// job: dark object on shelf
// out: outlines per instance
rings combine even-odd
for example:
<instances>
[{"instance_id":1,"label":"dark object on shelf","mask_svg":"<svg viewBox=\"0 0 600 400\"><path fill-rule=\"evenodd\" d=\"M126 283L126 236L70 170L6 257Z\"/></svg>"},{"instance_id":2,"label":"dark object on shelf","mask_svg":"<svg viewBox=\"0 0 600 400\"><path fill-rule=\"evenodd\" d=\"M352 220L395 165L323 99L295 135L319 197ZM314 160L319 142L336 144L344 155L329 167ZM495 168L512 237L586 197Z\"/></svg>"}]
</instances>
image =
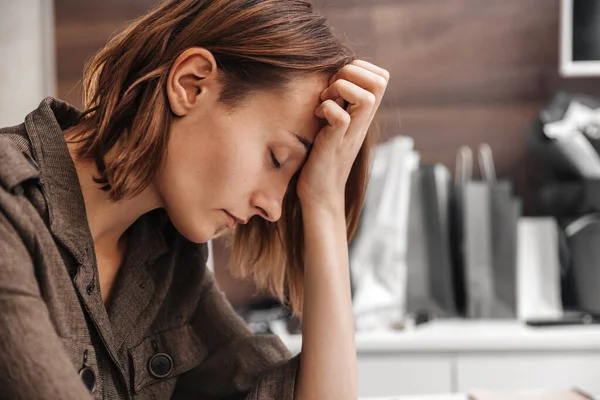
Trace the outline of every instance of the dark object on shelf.
<instances>
[{"instance_id":1,"label":"dark object on shelf","mask_svg":"<svg viewBox=\"0 0 600 400\"><path fill-rule=\"evenodd\" d=\"M565 309L586 312L592 315L600 315L600 296L597 291L597 283L600 279L600 177L597 160L600 152L600 99L585 95L568 93L563 91L556 94L552 100L540 113L533 125L529 137L532 150L545 161L549 173L548 180L539 190L536 197L536 214L554 216L561 227L560 235L562 275L561 279L562 301Z\"/></svg>"},{"instance_id":2,"label":"dark object on shelf","mask_svg":"<svg viewBox=\"0 0 600 400\"><path fill-rule=\"evenodd\" d=\"M564 223L564 233L568 250L568 261L565 279L568 279L573 290L574 302L578 309L594 315L600 315L600 293L597 288L600 281L600 213L587 214Z\"/></svg>"},{"instance_id":3,"label":"dark object on shelf","mask_svg":"<svg viewBox=\"0 0 600 400\"><path fill-rule=\"evenodd\" d=\"M525 321L528 326L535 327L563 326L568 325L585 325L596 324L600 323L600 317L596 316L586 313L566 313L563 317L559 319L541 319L529 320Z\"/></svg>"},{"instance_id":4,"label":"dark object on shelf","mask_svg":"<svg viewBox=\"0 0 600 400\"><path fill-rule=\"evenodd\" d=\"M600 270L600 266L594 262L595 256L586 262L586 258L590 257L590 252L600 245L600 237L593 237L592 232L586 231L574 238L572 229L565 231L568 225L582 217L600 212L600 180L581 180L568 182L553 182L544 186L539 190L536 201L536 206L539 213L543 215L549 215L555 217L561 227L559 234L560 243L561 287L563 307L570 310L585 309L590 300L582 302L582 296L589 298L585 279L590 278L590 274ZM586 249L585 246L592 246Z\"/></svg>"},{"instance_id":5,"label":"dark object on shelf","mask_svg":"<svg viewBox=\"0 0 600 400\"><path fill-rule=\"evenodd\" d=\"M581 140L575 142L571 141L558 140L550 138L544 133L545 125L556 123L564 119L568 110L572 103L576 103L592 109L600 108L600 100L586 95L569 93L565 91L559 91L544 109L540 111L531 128L528 136L529 146L532 150L544 163L550 181L561 181L585 178L591 168L582 168L582 161L594 155L580 152L586 144ZM584 134L578 138L585 137L597 155L600 151L600 121L596 119L582 125L577 125L577 130Z\"/></svg>"},{"instance_id":6,"label":"dark object on shelf","mask_svg":"<svg viewBox=\"0 0 600 400\"><path fill-rule=\"evenodd\" d=\"M551 215L558 218L577 216L591 213L600 212L600 180L577 180L579 181L561 182L554 182L544 185L539 191L536 200L536 208L542 215Z\"/></svg>"}]
</instances>

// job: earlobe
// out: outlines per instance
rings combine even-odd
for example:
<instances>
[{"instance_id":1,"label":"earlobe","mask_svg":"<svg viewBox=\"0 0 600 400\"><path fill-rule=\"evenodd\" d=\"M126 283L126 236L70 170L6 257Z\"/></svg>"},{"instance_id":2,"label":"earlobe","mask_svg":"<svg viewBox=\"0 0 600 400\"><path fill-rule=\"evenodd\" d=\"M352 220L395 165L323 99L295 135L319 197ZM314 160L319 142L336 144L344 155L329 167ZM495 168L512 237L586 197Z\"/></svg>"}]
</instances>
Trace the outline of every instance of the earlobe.
<instances>
[{"instance_id":1,"label":"earlobe","mask_svg":"<svg viewBox=\"0 0 600 400\"><path fill-rule=\"evenodd\" d=\"M202 95L211 90L211 86L214 85L214 77L217 71L216 62L211 52L203 48L196 47L187 49L179 55L173 64L169 73L166 84L167 95L171 111L177 116L182 117L188 114L198 103Z\"/></svg>"}]
</instances>

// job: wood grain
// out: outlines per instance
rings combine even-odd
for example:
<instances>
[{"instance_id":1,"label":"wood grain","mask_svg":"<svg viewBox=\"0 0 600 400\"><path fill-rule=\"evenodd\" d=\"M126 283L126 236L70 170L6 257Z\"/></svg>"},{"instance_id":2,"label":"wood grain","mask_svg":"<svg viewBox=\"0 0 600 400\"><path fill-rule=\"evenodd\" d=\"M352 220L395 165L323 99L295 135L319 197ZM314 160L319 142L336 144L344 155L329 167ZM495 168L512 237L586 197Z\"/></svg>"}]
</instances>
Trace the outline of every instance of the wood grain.
<instances>
[{"instance_id":1,"label":"wood grain","mask_svg":"<svg viewBox=\"0 0 600 400\"><path fill-rule=\"evenodd\" d=\"M462 145L476 147L485 142L492 146L499 175L514 179L517 193L524 197L528 211L537 165L526 144L527 130L538 112L557 90L564 89L600 96L600 79L564 79L558 75L559 0L509 0L497 1L463 0L315 0L316 8L328 17L335 31L354 48L358 56L388 69L392 76L379 116L383 138L401 134L412 137L424 163L440 162L453 169L456 151ZM60 97L76 105L81 106L81 89L79 85L85 60L130 21L157 4L157 0L56 0L57 71Z\"/></svg>"}]
</instances>

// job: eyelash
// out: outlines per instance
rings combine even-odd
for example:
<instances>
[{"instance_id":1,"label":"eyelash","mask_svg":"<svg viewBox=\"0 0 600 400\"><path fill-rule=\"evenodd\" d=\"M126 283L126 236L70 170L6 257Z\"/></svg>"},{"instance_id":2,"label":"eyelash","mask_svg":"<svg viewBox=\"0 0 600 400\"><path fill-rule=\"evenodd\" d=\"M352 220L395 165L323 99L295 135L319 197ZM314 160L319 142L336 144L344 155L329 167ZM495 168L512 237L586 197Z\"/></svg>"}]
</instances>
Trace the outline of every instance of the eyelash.
<instances>
[{"instance_id":1,"label":"eyelash","mask_svg":"<svg viewBox=\"0 0 600 400\"><path fill-rule=\"evenodd\" d=\"M274 154L272 150L270 153L271 153L272 162L276 169L277 167L277 169L281 168L281 164L277 159Z\"/></svg>"}]
</instances>

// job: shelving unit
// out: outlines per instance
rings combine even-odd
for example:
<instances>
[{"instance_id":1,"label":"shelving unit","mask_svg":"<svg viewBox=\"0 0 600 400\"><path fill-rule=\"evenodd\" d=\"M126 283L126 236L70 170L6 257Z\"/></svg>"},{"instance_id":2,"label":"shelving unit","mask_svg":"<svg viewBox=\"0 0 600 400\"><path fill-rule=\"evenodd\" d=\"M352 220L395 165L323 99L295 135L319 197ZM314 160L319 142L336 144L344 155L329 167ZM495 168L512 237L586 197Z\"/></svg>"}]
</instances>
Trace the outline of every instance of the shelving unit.
<instances>
[{"instance_id":1,"label":"shelving unit","mask_svg":"<svg viewBox=\"0 0 600 400\"><path fill-rule=\"evenodd\" d=\"M558 390L575 386L591 393L600 393L600 326L580 326L532 328L516 321L490 321L440 320L403 332L359 332L356 336L359 378L359 393L360 397L446 393L463 393L475 388L506 391L543 390ZM292 353L299 353L303 341L299 335L279 335Z\"/></svg>"}]
</instances>

